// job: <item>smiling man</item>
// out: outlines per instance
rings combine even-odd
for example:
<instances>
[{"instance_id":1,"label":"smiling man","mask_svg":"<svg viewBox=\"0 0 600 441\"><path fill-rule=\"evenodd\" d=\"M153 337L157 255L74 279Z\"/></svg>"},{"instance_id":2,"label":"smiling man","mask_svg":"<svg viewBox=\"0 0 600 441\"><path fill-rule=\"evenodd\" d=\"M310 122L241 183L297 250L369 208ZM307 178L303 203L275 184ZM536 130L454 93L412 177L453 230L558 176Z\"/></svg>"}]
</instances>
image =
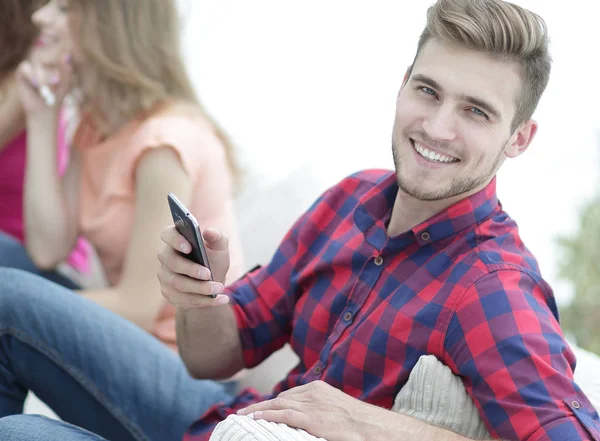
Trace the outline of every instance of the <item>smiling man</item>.
<instances>
[{"instance_id":1,"label":"smiling man","mask_svg":"<svg viewBox=\"0 0 600 441\"><path fill-rule=\"evenodd\" d=\"M428 440L461 441L465 436L392 411L394 400L422 355L433 355L461 379L491 437L509 440L600 441L599 416L572 378L576 361L561 331L553 293L543 279L535 259L522 242L515 222L504 212L496 197L495 174L505 159L522 155L536 134L537 124L531 117L551 75L545 24L539 16L502 0L440 0L428 10L428 19L413 63L399 90L392 143L396 171L367 170L354 174L325 192L291 228L269 264L226 288L222 285L229 263L227 239L214 229L203 231L213 274L178 254L192 249L172 226L164 230L159 277L164 296L177 307L177 339L183 363L156 340L102 308L35 277L12 270L0 270L0 378L0 417L19 412L28 387L56 408L65 422L53 422L30 416L10 416L0 419L0 439L88 440L105 439L152 440L208 440L217 423L234 413L287 424L331 441ZM268 397L248 389L234 397L215 381L194 380L227 378L244 367L254 367L288 342L301 360Z\"/></svg>"}]
</instances>

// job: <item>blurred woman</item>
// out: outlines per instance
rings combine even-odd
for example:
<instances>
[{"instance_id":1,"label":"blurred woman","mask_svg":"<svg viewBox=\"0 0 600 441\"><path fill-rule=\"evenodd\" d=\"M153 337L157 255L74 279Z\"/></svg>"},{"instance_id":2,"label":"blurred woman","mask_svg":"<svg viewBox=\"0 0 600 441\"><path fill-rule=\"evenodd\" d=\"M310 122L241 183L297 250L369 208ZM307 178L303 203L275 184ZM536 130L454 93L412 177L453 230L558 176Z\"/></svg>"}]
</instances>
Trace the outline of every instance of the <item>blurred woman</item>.
<instances>
[{"instance_id":1,"label":"blurred woman","mask_svg":"<svg viewBox=\"0 0 600 441\"><path fill-rule=\"evenodd\" d=\"M31 20L31 15L40 4L40 0L0 0L0 266L11 266L41 275L57 283L72 288L76 287L77 283L65 274L76 276L88 271L88 248L85 242L81 240L77 241L65 261L74 271L58 272L53 267L39 268L29 257L22 245L26 241L23 211L24 188L27 145L26 118L17 88L15 72L18 66L31 51L35 57L36 48L31 49L38 35L38 30ZM66 169L68 154L64 125L60 120L56 128L56 155L52 157L48 165L62 174Z\"/></svg>"},{"instance_id":2,"label":"blurred woman","mask_svg":"<svg viewBox=\"0 0 600 441\"><path fill-rule=\"evenodd\" d=\"M175 0L77 0L50 0L33 14L33 20L40 30L38 42L39 56L22 63L17 76L21 99L25 109L28 134L25 197L27 250L39 267L52 268L67 255L77 236L81 234L94 246L109 281L107 289L82 291L82 295L150 331L169 345L175 342L173 310L167 309L156 278L159 230L172 222L166 198L171 191L194 213L200 225L220 228L231 238L232 264L229 276L236 279L242 271L240 246L235 226L232 197L235 171L232 149L226 138L200 106L185 70L179 47L180 28ZM80 120L74 136L69 168L62 180L51 165L57 149L55 138L61 104L68 92L74 97Z\"/></svg>"}]
</instances>

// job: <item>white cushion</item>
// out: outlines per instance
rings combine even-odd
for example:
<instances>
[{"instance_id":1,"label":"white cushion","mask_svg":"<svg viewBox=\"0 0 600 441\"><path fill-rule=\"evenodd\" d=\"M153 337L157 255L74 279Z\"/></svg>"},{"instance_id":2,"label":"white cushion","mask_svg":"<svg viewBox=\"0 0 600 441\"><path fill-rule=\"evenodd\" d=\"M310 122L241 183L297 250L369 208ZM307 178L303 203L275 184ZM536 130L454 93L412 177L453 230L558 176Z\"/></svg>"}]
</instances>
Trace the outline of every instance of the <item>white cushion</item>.
<instances>
[{"instance_id":1,"label":"white cushion","mask_svg":"<svg viewBox=\"0 0 600 441\"><path fill-rule=\"evenodd\" d=\"M454 375L450 369L437 360L434 356L429 355L421 357L413 369L407 382L397 396L392 410L449 430L474 440L490 439L490 437L474 404L464 387L460 378ZM298 429L293 429L282 424L258 420L245 416L231 415L217 426L209 441L310 441L323 440Z\"/></svg>"}]
</instances>

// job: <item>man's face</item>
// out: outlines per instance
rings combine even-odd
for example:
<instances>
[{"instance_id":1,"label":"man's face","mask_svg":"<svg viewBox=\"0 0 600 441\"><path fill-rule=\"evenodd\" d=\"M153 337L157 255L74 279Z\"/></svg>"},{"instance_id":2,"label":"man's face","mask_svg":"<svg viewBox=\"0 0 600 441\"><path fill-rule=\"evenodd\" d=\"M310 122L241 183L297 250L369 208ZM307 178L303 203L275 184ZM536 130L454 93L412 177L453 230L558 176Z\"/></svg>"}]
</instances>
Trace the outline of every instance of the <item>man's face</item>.
<instances>
[{"instance_id":1,"label":"man's face","mask_svg":"<svg viewBox=\"0 0 600 441\"><path fill-rule=\"evenodd\" d=\"M511 134L511 124L516 110L515 103L520 91L521 81L517 64L495 60L484 54L444 44L432 38L422 49L398 96L392 143L397 176L400 189L416 199L433 201L447 199L455 196L472 194L485 186L492 178L507 156L516 156L524 151L535 133L536 127L532 120Z\"/></svg>"}]
</instances>

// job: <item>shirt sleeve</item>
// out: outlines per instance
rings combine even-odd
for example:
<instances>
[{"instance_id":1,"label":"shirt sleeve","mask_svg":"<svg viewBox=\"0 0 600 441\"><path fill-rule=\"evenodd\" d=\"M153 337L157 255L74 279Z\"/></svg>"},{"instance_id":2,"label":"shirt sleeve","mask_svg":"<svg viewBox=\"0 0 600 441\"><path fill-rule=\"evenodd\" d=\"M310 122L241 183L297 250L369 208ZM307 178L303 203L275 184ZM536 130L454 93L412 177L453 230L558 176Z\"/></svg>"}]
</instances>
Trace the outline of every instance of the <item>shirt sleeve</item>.
<instances>
[{"instance_id":1,"label":"shirt sleeve","mask_svg":"<svg viewBox=\"0 0 600 441\"><path fill-rule=\"evenodd\" d=\"M535 441L546 440L559 441L600 440L600 425L598 415L588 399L573 380L575 358L562 333L558 321L553 296L530 275L514 269L506 269L487 274L473 284L459 301L448 327L444 348L445 362L461 378L468 392L473 399L488 429L493 436L505 439Z\"/></svg>"},{"instance_id":2,"label":"shirt sleeve","mask_svg":"<svg viewBox=\"0 0 600 441\"><path fill-rule=\"evenodd\" d=\"M246 367L255 367L290 340L295 305L302 292L298 281L302 268L302 261L313 238L307 230L313 231L319 227L314 223L314 213L318 211L324 196L321 196L294 224L281 242L269 264L247 275L227 288L226 292L230 295L237 321Z\"/></svg>"}]
</instances>

